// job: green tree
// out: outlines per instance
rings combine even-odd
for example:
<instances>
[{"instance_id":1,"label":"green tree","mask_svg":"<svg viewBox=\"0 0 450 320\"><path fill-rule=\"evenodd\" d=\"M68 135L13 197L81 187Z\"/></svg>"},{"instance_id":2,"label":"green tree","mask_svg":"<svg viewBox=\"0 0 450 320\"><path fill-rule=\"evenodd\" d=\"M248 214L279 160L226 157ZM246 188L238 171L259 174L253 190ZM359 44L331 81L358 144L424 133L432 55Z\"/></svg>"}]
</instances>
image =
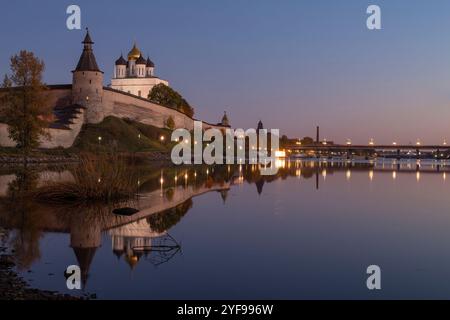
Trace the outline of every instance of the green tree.
<instances>
[{"instance_id":1,"label":"green tree","mask_svg":"<svg viewBox=\"0 0 450 320\"><path fill-rule=\"evenodd\" d=\"M193 108L189 104L178 92L167 86L163 84L159 84L154 86L148 96L148 99L154 103L180 111L191 117L195 114Z\"/></svg>"},{"instance_id":2,"label":"green tree","mask_svg":"<svg viewBox=\"0 0 450 320\"><path fill-rule=\"evenodd\" d=\"M42 76L45 66L43 62L34 56L33 52L29 52L22 50L19 54L12 56L10 61L11 75L4 78L3 85L4 93L2 96L0 112L2 120L8 125L9 137L17 143L17 147L23 150L26 156L30 150L38 146L40 136L49 136L45 129L48 127L51 116L51 108L49 107L47 94L45 94L46 88L42 81Z\"/></svg>"}]
</instances>

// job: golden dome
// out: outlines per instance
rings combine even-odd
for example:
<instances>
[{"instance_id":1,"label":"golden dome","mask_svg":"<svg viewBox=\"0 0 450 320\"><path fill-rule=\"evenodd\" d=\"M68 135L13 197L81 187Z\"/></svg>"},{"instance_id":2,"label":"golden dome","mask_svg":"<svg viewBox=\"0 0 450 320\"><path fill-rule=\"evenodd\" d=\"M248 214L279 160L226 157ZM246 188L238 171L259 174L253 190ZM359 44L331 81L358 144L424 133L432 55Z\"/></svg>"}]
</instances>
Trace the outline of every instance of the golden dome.
<instances>
[{"instance_id":1,"label":"golden dome","mask_svg":"<svg viewBox=\"0 0 450 320\"><path fill-rule=\"evenodd\" d=\"M132 49L129 53L128 56L128 60L137 60L141 55L141 51L137 48L136 43L135 43Z\"/></svg>"}]
</instances>

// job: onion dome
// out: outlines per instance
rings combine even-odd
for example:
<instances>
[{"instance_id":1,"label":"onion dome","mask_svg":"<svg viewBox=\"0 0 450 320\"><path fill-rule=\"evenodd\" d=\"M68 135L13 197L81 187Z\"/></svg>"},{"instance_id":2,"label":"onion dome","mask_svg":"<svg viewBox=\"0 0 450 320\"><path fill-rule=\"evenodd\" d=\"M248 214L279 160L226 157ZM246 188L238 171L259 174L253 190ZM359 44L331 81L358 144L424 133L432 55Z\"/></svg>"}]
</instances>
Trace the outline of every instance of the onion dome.
<instances>
[{"instance_id":1,"label":"onion dome","mask_svg":"<svg viewBox=\"0 0 450 320\"><path fill-rule=\"evenodd\" d=\"M151 61L149 57L148 56L146 63L146 67L154 68L155 66L153 62Z\"/></svg>"},{"instance_id":2,"label":"onion dome","mask_svg":"<svg viewBox=\"0 0 450 320\"><path fill-rule=\"evenodd\" d=\"M126 66L127 65L127 61L123 58L123 55L120 56L120 57L115 63L116 66L122 65Z\"/></svg>"},{"instance_id":3,"label":"onion dome","mask_svg":"<svg viewBox=\"0 0 450 320\"><path fill-rule=\"evenodd\" d=\"M136 61L136 65L146 65L147 63L147 62L143 57L141 54L138 59Z\"/></svg>"},{"instance_id":4,"label":"onion dome","mask_svg":"<svg viewBox=\"0 0 450 320\"><path fill-rule=\"evenodd\" d=\"M137 47L136 43L135 43L132 49L129 53L128 56L128 60L136 60L142 55L140 50Z\"/></svg>"}]
</instances>

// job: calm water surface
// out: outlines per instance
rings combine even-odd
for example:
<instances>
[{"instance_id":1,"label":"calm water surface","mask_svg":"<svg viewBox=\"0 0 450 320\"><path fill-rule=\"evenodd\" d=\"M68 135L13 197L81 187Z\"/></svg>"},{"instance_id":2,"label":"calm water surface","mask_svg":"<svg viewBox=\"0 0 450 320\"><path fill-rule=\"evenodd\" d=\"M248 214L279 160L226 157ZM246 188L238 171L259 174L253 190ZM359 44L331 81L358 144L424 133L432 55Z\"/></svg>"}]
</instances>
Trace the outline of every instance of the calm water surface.
<instances>
[{"instance_id":1,"label":"calm water surface","mask_svg":"<svg viewBox=\"0 0 450 320\"><path fill-rule=\"evenodd\" d=\"M256 167L137 168L142 173L136 184L141 198L132 205L141 211L132 216L115 215L111 206L50 207L14 198L14 186L24 179L22 174L6 169L0 172L0 226L10 230L9 239L4 239L15 252L20 271L33 287L71 293L66 287L64 271L71 264L81 265L85 292L94 293L101 299L270 299L355 298L450 298L450 173L450 166L423 161L418 168L415 161L396 164L389 162L367 163L293 162L280 163L279 175L261 178ZM382 272L382 291L372 292L366 288L366 268L373 264L380 265ZM70 170L45 170L34 176L38 184L48 180L71 179Z\"/></svg>"}]
</instances>

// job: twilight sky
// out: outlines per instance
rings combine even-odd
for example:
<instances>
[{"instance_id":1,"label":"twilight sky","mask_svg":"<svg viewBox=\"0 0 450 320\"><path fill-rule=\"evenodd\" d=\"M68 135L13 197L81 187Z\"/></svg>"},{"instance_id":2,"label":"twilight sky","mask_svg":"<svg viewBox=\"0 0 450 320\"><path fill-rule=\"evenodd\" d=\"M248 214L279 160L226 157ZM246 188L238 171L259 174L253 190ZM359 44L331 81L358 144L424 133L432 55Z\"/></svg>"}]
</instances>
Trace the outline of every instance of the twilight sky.
<instances>
[{"instance_id":1,"label":"twilight sky","mask_svg":"<svg viewBox=\"0 0 450 320\"><path fill-rule=\"evenodd\" d=\"M22 49L32 50L46 62L45 80L48 84L71 83L71 72L79 58L84 31L69 31L66 27L66 7L71 4L79 4L82 10L82 28L89 27L95 44L94 49L99 65L105 73L105 85L109 84L115 59L130 51L134 38L144 53L149 53L156 66L156 75L170 81L171 86L182 93L195 108L197 118L216 123L227 109L233 127L254 128L260 118L267 128L277 128L292 137L313 136L316 125L320 125L323 137L341 142L350 137L354 143L366 143L372 137L379 143L389 143L395 140L404 143L415 142L419 137L423 143L441 143L445 138L450 141L450 0L401 0L393 1L371 0L249 0L237 1L214 0L82 1L19 0L2 2L0 25L0 74L7 72L10 56ZM382 31L369 31L366 27L366 10L369 4L378 4L382 10Z\"/></svg>"}]
</instances>

